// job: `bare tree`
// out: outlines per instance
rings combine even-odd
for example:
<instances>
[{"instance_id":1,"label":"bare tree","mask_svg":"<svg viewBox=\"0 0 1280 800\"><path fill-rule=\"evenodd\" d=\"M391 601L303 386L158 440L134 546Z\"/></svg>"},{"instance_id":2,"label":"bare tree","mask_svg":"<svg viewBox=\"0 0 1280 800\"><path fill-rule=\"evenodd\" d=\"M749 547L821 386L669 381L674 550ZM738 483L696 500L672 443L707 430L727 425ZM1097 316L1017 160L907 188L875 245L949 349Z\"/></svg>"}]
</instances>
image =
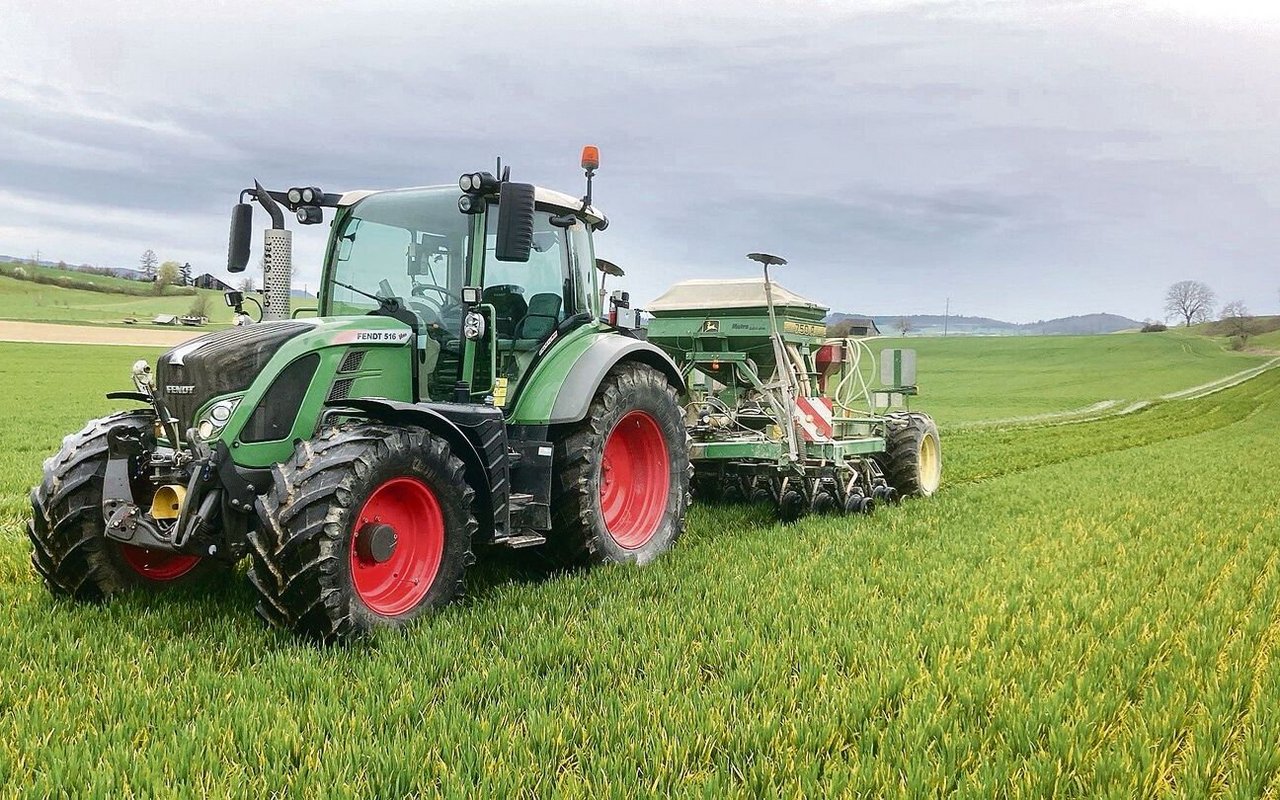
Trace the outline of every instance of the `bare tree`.
<instances>
[{"instance_id":1,"label":"bare tree","mask_svg":"<svg viewBox=\"0 0 1280 800\"><path fill-rule=\"evenodd\" d=\"M1255 321L1243 301L1236 300L1223 307L1220 318L1224 326L1227 335L1232 338L1232 344L1235 349L1244 349L1250 336L1255 333Z\"/></svg>"},{"instance_id":2,"label":"bare tree","mask_svg":"<svg viewBox=\"0 0 1280 800\"><path fill-rule=\"evenodd\" d=\"M915 329L911 319L905 316L900 316L895 324L895 329L899 331L901 336L906 336L911 331Z\"/></svg>"},{"instance_id":3,"label":"bare tree","mask_svg":"<svg viewBox=\"0 0 1280 800\"><path fill-rule=\"evenodd\" d=\"M1216 295L1208 285L1198 281L1184 280L1171 285L1166 294L1164 307L1169 317L1181 318L1186 326L1199 322L1211 320L1216 302Z\"/></svg>"},{"instance_id":4,"label":"bare tree","mask_svg":"<svg viewBox=\"0 0 1280 800\"><path fill-rule=\"evenodd\" d=\"M255 291L255 281L253 277L247 276L240 280L238 287L240 291L247 294Z\"/></svg>"},{"instance_id":5,"label":"bare tree","mask_svg":"<svg viewBox=\"0 0 1280 800\"><path fill-rule=\"evenodd\" d=\"M155 280L157 272L158 257L154 250L148 248L143 253L140 258L141 271L148 280Z\"/></svg>"}]
</instances>

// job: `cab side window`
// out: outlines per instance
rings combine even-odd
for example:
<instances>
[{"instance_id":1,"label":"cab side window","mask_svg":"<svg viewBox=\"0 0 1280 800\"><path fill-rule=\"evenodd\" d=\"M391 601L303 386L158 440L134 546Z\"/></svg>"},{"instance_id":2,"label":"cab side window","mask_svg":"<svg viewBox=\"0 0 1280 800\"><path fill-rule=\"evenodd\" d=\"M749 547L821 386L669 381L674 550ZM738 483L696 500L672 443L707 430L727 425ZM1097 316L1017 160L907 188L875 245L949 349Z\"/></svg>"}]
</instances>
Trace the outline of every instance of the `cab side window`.
<instances>
[{"instance_id":1,"label":"cab side window","mask_svg":"<svg viewBox=\"0 0 1280 800\"><path fill-rule=\"evenodd\" d=\"M532 253L527 263L503 262L494 258L496 214L489 214L486 242L483 300L495 308L495 332L499 342L514 349L533 349L551 333L566 316L576 312L578 301L573 292L565 230L551 225L549 213L539 211L535 216Z\"/></svg>"},{"instance_id":2,"label":"cab side window","mask_svg":"<svg viewBox=\"0 0 1280 800\"><path fill-rule=\"evenodd\" d=\"M595 307L596 275L592 238L587 226L578 219L568 230L572 285L572 313L593 312L593 316L598 316L599 312Z\"/></svg>"}]
</instances>

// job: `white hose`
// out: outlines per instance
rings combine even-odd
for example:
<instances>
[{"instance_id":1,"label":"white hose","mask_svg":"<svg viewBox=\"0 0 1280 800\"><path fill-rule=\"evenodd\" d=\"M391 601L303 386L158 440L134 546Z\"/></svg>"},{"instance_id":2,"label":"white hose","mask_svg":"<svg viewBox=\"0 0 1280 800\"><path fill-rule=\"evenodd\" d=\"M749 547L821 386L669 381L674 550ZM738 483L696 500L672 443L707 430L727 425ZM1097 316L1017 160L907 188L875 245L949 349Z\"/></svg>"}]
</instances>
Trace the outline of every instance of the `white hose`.
<instances>
[{"instance_id":1,"label":"white hose","mask_svg":"<svg viewBox=\"0 0 1280 800\"><path fill-rule=\"evenodd\" d=\"M861 409L853 406L860 401L866 404L867 413L875 413L871 389L863 370L863 358L869 363L871 373L874 377L876 367L875 356L863 340L846 338L841 341L851 361L848 370L832 394L832 398L836 406L848 413L859 413Z\"/></svg>"}]
</instances>

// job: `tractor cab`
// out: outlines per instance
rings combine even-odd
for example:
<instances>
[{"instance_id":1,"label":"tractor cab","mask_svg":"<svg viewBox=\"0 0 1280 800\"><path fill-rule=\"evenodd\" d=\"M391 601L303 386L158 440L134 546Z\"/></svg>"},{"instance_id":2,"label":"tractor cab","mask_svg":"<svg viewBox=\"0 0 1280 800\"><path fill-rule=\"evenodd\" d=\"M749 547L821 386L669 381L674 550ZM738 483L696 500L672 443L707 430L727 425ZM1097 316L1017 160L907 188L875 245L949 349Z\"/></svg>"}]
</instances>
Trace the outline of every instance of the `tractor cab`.
<instances>
[{"instance_id":1,"label":"tractor cab","mask_svg":"<svg viewBox=\"0 0 1280 800\"><path fill-rule=\"evenodd\" d=\"M599 317L591 229L604 223L600 212L567 195L534 186L531 204L507 212L501 201L485 202L477 213L460 212L458 186L440 186L377 192L347 192L340 197L325 260L319 308L320 316L385 315L400 318L416 330L420 376L417 400L454 400L460 382L468 384L470 397L492 397L502 406L509 386L514 389L526 375L540 348L564 329ZM527 235L527 252L504 253L499 241L505 213L519 215Z\"/></svg>"},{"instance_id":2,"label":"tractor cab","mask_svg":"<svg viewBox=\"0 0 1280 800\"><path fill-rule=\"evenodd\" d=\"M285 229L283 208L293 212L304 226L324 221L326 207L334 210L317 307L322 321L375 316L396 319L410 330L393 336L395 344L412 349L410 389L394 398L411 402L486 403L506 410L551 342L585 326L596 328L603 317L592 242L592 232L607 227L606 217L591 205L591 183L599 158L594 146L582 154L588 189L582 198L510 180L510 171L465 173L456 185L330 194L312 186L272 192L257 184L241 193L241 203L233 210L229 271L239 272L248 264L252 200L266 210L273 224L263 235L264 294L262 320L288 319L292 232ZM243 319L239 293L228 293L228 302ZM387 333L368 332L369 338L356 341L385 342Z\"/></svg>"}]
</instances>

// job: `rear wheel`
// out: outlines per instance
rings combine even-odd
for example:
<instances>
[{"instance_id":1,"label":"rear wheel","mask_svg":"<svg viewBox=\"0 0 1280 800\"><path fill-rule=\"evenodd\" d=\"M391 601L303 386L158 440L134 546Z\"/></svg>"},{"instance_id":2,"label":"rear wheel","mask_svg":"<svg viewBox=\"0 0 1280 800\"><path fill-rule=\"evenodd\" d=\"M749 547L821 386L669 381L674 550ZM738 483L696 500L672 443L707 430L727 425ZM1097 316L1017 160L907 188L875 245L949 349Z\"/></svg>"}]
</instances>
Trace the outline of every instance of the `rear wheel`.
<instances>
[{"instance_id":1,"label":"rear wheel","mask_svg":"<svg viewBox=\"0 0 1280 800\"><path fill-rule=\"evenodd\" d=\"M366 635L379 628L399 628L462 594L465 569L475 562L471 547L477 524L471 510L473 492L464 479L464 466L444 441L421 429L362 424L323 431L316 439L299 443L292 459L273 468L273 488L257 501L262 528L250 535L252 561L251 580L259 595L258 613L268 620L322 642L340 642Z\"/></svg>"},{"instance_id":2,"label":"rear wheel","mask_svg":"<svg viewBox=\"0 0 1280 800\"><path fill-rule=\"evenodd\" d=\"M879 460L889 485L902 497L930 496L936 492L941 483L942 463L940 439L937 427L932 418L924 413L890 413L886 419L886 450Z\"/></svg>"},{"instance_id":3,"label":"rear wheel","mask_svg":"<svg viewBox=\"0 0 1280 800\"><path fill-rule=\"evenodd\" d=\"M30 495L34 514L28 526L33 566L52 593L86 601L100 601L129 588L162 589L199 579L215 571L226 571L224 564L195 556L145 549L106 538L102 506L103 481L108 461L107 434L112 428L124 425L144 432L154 424L150 412L124 412L89 422L84 429L65 438L59 452L45 461L43 479ZM149 488L138 481L133 488L143 507L150 499L142 496Z\"/></svg>"},{"instance_id":4,"label":"rear wheel","mask_svg":"<svg viewBox=\"0 0 1280 800\"><path fill-rule=\"evenodd\" d=\"M562 430L557 438L552 508L555 546L566 560L579 563L648 563L671 547L683 531L690 497L691 466L688 455L688 438L676 391L661 373L643 364L626 363L613 368L598 390L585 420Z\"/></svg>"}]
</instances>

